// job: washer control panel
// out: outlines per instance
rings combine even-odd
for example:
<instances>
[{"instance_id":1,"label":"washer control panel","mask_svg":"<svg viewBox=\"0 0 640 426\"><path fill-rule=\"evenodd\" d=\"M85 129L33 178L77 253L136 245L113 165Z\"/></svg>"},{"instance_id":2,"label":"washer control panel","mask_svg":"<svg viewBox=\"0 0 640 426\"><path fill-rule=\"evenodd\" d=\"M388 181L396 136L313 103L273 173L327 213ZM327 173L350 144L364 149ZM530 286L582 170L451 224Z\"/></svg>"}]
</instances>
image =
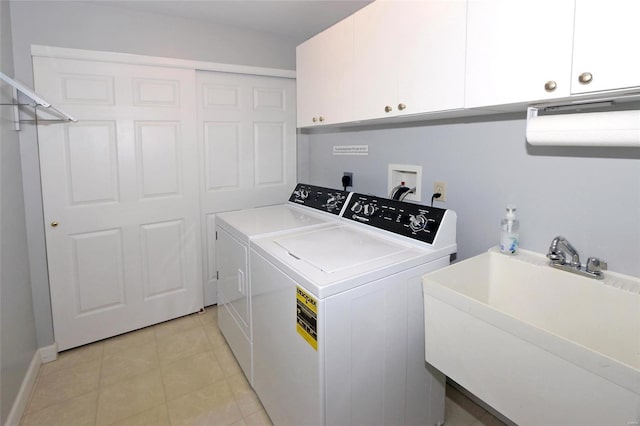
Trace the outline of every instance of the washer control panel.
<instances>
[{"instance_id":1,"label":"washer control panel","mask_svg":"<svg viewBox=\"0 0 640 426\"><path fill-rule=\"evenodd\" d=\"M299 183L294 190L289 199L290 202L302 205L337 215L339 215L345 203L348 198L349 192L340 190L304 184Z\"/></svg>"},{"instance_id":2,"label":"washer control panel","mask_svg":"<svg viewBox=\"0 0 640 426\"><path fill-rule=\"evenodd\" d=\"M442 209L367 195L353 193L342 217L355 221L427 243L432 244L440 226L446 210Z\"/></svg>"}]
</instances>

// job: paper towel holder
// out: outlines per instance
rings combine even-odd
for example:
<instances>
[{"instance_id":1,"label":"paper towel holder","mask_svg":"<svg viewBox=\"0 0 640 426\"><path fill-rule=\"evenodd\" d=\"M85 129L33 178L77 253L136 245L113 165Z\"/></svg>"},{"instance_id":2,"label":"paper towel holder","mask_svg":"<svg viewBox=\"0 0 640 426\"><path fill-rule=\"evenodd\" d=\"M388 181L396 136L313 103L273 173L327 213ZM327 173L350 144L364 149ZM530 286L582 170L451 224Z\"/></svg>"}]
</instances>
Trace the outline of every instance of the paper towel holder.
<instances>
[{"instance_id":1,"label":"paper towel holder","mask_svg":"<svg viewBox=\"0 0 640 426\"><path fill-rule=\"evenodd\" d=\"M526 141L532 145L555 146L626 147L640 147L640 110L636 109L611 110L619 101L630 102L637 101L640 97L639 93L615 98L577 100L570 103L558 103L527 107L526 130ZM581 112L586 109L600 110L596 112ZM539 112L553 112L552 114L540 115ZM561 113L569 110L571 113Z\"/></svg>"}]
</instances>

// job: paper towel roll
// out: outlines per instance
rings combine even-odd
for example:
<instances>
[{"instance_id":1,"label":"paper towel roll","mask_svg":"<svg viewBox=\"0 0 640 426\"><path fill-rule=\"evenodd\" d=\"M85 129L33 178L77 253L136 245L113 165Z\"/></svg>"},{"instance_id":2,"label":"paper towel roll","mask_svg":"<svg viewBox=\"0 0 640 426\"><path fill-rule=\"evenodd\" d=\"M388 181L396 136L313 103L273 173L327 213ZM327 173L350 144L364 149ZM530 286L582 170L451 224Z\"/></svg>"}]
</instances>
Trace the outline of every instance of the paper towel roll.
<instances>
[{"instance_id":1,"label":"paper towel roll","mask_svg":"<svg viewBox=\"0 0 640 426\"><path fill-rule=\"evenodd\" d=\"M578 146L605 146L640 147L640 111L631 110L629 111L619 111L569 114L537 116L532 116L527 120L526 133L527 142L533 145Z\"/></svg>"}]
</instances>

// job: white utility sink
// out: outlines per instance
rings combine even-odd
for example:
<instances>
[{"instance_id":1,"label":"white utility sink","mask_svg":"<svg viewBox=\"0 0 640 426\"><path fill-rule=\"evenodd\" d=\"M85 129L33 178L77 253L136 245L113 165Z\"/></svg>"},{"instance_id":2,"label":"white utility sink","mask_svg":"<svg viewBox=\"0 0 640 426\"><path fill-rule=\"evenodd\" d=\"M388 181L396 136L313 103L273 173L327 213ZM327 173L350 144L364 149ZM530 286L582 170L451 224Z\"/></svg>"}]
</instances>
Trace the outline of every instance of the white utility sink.
<instances>
[{"instance_id":1,"label":"white utility sink","mask_svg":"<svg viewBox=\"0 0 640 426\"><path fill-rule=\"evenodd\" d=\"M494 248L485 253L426 275L423 279L425 306L426 360L510 419L520 425L640 425L640 279L606 271L604 280L596 280L549 267L544 255L521 250L516 256L506 256Z\"/></svg>"}]
</instances>

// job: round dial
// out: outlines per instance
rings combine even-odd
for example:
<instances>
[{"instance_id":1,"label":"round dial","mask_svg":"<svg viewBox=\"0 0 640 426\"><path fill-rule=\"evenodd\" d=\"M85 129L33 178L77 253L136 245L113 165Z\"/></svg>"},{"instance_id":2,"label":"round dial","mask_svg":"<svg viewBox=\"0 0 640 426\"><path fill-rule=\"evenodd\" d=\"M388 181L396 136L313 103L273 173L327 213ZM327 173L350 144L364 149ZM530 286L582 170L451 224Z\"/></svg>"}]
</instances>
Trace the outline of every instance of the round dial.
<instances>
[{"instance_id":1,"label":"round dial","mask_svg":"<svg viewBox=\"0 0 640 426\"><path fill-rule=\"evenodd\" d=\"M372 216L374 213L376 209L374 205L372 204L366 204L364 207L364 212L365 216Z\"/></svg>"},{"instance_id":2,"label":"round dial","mask_svg":"<svg viewBox=\"0 0 640 426\"><path fill-rule=\"evenodd\" d=\"M299 198L303 200L307 199L309 194L307 190L305 189L300 189L299 194Z\"/></svg>"},{"instance_id":3,"label":"round dial","mask_svg":"<svg viewBox=\"0 0 640 426\"><path fill-rule=\"evenodd\" d=\"M414 231L418 231L423 230L427 223L427 220L425 216L421 214L420 214L416 216L412 215L410 217L410 228Z\"/></svg>"},{"instance_id":4,"label":"round dial","mask_svg":"<svg viewBox=\"0 0 640 426\"><path fill-rule=\"evenodd\" d=\"M352 205L351 209L353 212L357 214L361 212L363 208L362 204L358 201L357 201Z\"/></svg>"},{"instance_id":5,"label":"round dial","mask_svg":"<svg viewBox=\"0 0 640 426\"><path fill-rule=\"evenodd\" d=\"M333 196L330 196L327 201L326 204L327 207L331 209L337 207L338 201L337 197Z\"/></svg>"}]
</instances>

